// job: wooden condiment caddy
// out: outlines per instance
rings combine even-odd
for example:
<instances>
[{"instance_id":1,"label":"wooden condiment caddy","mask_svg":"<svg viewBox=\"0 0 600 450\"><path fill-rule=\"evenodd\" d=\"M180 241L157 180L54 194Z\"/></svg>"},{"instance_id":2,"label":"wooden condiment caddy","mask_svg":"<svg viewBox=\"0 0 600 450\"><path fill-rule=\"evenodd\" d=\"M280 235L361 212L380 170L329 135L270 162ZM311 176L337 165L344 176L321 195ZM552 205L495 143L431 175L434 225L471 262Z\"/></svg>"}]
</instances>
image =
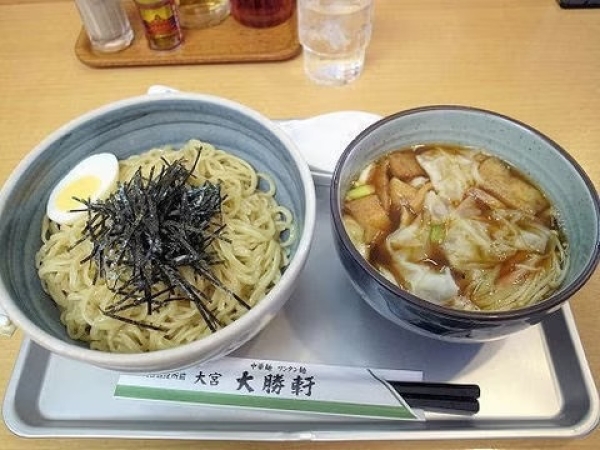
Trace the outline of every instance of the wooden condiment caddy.
<instances>
[{"instance_id":1,"label":"wooden condiment caddy","mask_svg":"<svg viewBox=\"0 0 600 450\"><path fill-rule=\"evenodd\" d=\"M297 22L295 14L286 22L271 28L252 28L241 25L230 16L218 26L202 29L184 29L184 43L175 49L166 51L158 51L150 49L146 40L142 23L133 5L128 5L127 10L135 36L131 46L119 52L99 54L93 51L84 29L79 35L75 45L75 54L86 65L99 68L138 66L201 64L214 63L276 61L289 59L297 55L301 50L297 33Z\"/></svg>"}]
</instances>

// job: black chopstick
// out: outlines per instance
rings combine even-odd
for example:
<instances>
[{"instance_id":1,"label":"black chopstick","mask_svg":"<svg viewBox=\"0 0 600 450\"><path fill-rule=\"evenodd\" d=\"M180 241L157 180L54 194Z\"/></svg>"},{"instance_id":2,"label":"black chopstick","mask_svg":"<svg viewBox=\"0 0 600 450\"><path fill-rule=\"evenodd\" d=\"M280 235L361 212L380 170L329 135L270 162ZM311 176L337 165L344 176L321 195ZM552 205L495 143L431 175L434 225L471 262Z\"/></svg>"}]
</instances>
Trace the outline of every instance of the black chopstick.
<instances>
[{"instance_id":1,"label":"black chopstick","mask_svg":"<svg viewBox=\"0 0 600 450\"><path fill-rule=\"evenodd\" d=\"M478 412L480 408L479 401L476 399L465 397L435 396L417 396L406 394L401 396L410 407L417 408L433 412L437 412L453 414L474 414Z\"/></svg>"},{"instance_id":2,"label":"black chopstick","mask_svg":"<svg viewBox=\"0 0 600 450\"><path fill-rule=\"evenodd\" d=\"M472 384L437 383L433 382L415 382L389 381L387 382L400 394L431 395L449 396L470 397L476 399L480 397L480 389L478 385Z\"/></svg>"},{"instance_id":3,"label":"black chopstick","mask_svg":"<svg viewBox=\"0 0 600 450\"><path fill-rule=\"evenodd\" d=\"M478 385L472 384L439 383L433 382L412 382L390 381L386 381L406 402L409 406L426 410L457 414L473 414L479 412L479 405L480 389Z\"/></svg>"}]
</instances>

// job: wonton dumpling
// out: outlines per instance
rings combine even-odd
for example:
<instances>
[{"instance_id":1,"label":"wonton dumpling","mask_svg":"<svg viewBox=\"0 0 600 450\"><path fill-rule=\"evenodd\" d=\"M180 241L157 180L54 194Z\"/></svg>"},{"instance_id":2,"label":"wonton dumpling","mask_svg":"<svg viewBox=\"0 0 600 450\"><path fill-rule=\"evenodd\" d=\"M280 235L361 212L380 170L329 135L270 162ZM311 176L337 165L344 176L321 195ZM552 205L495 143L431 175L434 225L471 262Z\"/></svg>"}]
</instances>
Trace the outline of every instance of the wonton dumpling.
<instances>
[{"instance_id":1,"label":"wonton dumpling","mask_svg":"<svg viewBox=\"0 0 600 450\"><path fill-rule=\"evenodd\" d=\"M429 212L431 219L436 222L442 222L446 220L452 212L447 202L438 195L433 191L429 191L425 198L424 206L425 210Z\"/></svg>"},{"instance_id":2,"label":"wonton dumpling","mask_svg":"<svg viewBox=\"0 0 600 450\"><path fill-rule=\"evenodd\" d=\"M500 241L496 241L489 233L488 225L484 222L461 217L456 215L446 223L446 235L442 247L449 262L452 267L464 270L476 268L481 264L489 265L503 260L507 255L514 253L514 251L507 247Z\"/></svg>"},{"instance_id":3,"label":"wonton dumpling","mask_svg":"<svg viewBox=\"0 0 600 450\"><path fill-rule=\"evenodd\" d=\"M417 155L417 160L426 172L438 194L452 202L460 202L466 191L475 184L476 180L478 163L473 159L461 154L453 154L437 147Z\"/></svg>"},{"instance_id":4,"label":"wonton dumpling","mask_svg":"<svg viewBox=\"0 0 600 450\"><path fill-rule=\"evenodd\" d=\"M414 262L421 260L424 256L424 249L428 234L421 228L422 222L417 220L407 227L401 229L388 236L386 243L388 251L398 272L403 274L404 287L416 296L438 304L442 304L456 296L459 290L448 267L440 271L426 264Z\"/></svg>"},{"instance_id":5,"label":"wonton dumpling","mask_svg":"<svg viewBox=\"0 0 600 450\"><path fill-rule=\"evenodd\" d=\"M396 252L392 255L395 264L401 267L408 290L415 295L423 299L440 305L445 303L453 298L458 294L459 290L448 267L445 267L441 272L423 264L412 263L402 258L402 255Z\"/></svg>"},{"instance_id":6,"label":"wonton dumpling","mask_svg":"<svg viewBox=\"0 0 600 450\"><path fill-rule=\"evenodd\" d=\"M416 252L423 253L428 238L428 234L422 227L423 221L418 219L415 220L409 225L400 228L395 231L386 238L386 244L390 252L402 251L406 254ZM419 257L412 257L413 260Z\"/></svg>"},{"instance_id":7,"label":"wonton dumpling","mask_svg":"<svg viewBox=\"0 0 600 450\"><path fill-rule=\"evenodd\" d=\"M540 254L545 252L551 235L551 230L539 227L541 228L527 230L525 229L521 230L520 239L515 242L515 247L524 250L532 250Z\"/></svg>"}]
</instances>

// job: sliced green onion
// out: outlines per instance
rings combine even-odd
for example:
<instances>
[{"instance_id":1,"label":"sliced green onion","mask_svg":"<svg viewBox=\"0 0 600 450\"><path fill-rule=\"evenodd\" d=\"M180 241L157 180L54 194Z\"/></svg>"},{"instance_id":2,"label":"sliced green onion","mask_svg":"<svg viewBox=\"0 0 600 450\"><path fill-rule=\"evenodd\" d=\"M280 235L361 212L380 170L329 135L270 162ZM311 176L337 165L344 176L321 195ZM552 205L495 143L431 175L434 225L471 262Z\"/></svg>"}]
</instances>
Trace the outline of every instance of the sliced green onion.
<instances>
[{"instance_id":1,"label":"sliced green onion","mask_svg":"<svg viewBox=\"0 0 600 450\"><path fill-rule=\"evenodd\" d=\"M365 184L353 188L347 192L345 199L348 201L355 200L375 193L375 189L373 185Z\"/></svg>"},{"instance_id":2,"label":"sliced green onion","mask_svg":"<svg viewBox=\"0 0 600 450\"><path fill-rule=\"evenodd\" d=\"M354 188L350 189L346 195L346 201L355 200L375 193L375 187L369 184L363 184Z\"/></svg>"},{"instance_id":3,"label":"sliced green onion","mask_svg":"<svg viewBox=\"0 0 600 450\"><path fill-rule=\"evenodd\" d=\"M444 241L445 237L445 227L443 223L440 223L436 224L432 224L430 229L430 233L429 237L431 242L435 244L440 244Z\"/></svg>"}]
</instances>

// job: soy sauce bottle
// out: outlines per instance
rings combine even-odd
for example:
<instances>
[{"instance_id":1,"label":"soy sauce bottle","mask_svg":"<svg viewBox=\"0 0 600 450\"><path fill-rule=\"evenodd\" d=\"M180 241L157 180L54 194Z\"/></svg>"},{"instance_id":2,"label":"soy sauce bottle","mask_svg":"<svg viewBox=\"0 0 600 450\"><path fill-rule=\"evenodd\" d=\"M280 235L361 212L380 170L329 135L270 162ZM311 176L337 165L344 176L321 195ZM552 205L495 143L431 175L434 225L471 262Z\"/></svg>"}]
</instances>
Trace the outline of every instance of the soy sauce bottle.
<instances>
[{"instance_id":1,"label":"soy sauce bottle","mask_svg":"<svg viewBox=\"0 0 600 450\"><path fill-rule=\"evenodd\" d=\"M278 25L289 19L292 15L296 8L296 0L231 0L231 14L236 21L246 26L256 28L265 28Z\"/></svg>"}]
</instances>

